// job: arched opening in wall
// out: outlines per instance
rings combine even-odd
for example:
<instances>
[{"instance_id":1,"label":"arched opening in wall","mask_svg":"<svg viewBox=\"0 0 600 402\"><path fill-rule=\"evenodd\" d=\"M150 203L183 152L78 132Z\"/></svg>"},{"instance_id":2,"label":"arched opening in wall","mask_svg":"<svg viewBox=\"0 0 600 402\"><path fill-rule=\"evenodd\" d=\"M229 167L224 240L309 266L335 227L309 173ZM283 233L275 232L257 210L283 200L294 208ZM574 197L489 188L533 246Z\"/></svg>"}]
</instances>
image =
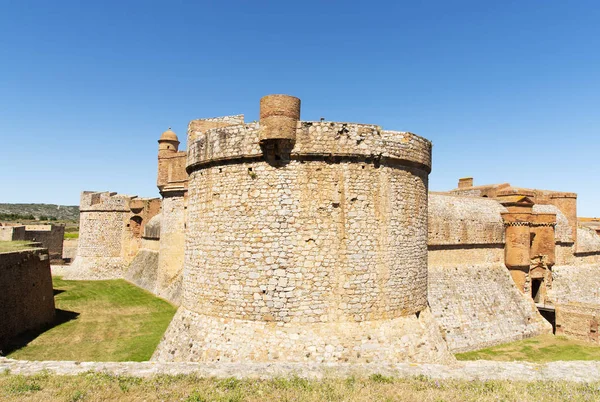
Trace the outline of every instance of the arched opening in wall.
<instances>
[{"instance_id":1,"label":"arched opening in wall","mask_svg":"<svg viewBox=\"0 0 600 402\"><path fill-rule=\"evenodd\" d=\"M142 231L142 225L143 219L139 216L132 216L128 225L129 229L130 228L131 232L134 237L141 237Z\"/></svg>"}]
</instances>

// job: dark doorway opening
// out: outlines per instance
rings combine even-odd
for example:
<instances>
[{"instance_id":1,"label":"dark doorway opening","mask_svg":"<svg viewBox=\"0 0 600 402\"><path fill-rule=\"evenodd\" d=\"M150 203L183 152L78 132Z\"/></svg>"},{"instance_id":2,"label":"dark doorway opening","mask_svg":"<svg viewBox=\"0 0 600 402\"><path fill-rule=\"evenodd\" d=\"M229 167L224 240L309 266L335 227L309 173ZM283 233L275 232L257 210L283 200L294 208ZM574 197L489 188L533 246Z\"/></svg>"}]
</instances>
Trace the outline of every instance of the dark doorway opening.
<instances>
[{"instance_id":1,"label":"dark doorway opening","mask_svg":"<svg viewBox=\"0 0 600 402\"><path fill-rule=\"evenodd\" d=\"M556 332L556 317L555 310L553 309L544 308L540 308L538 309L543 318L547 320L552 326L552 333L555 334Z\"/></svg>"},{"instance_id":2,"label":"dark doorway opening","mask_svg":"<svg viewBox=\"0 0 600 402\"><path fill-rule=\"evenodd\" d=\"M542 279L532 279L531 288L531 295L535 303L539 303L540 301L541 291L540 293L542 283Z\"/></svg>"}]
</instances>

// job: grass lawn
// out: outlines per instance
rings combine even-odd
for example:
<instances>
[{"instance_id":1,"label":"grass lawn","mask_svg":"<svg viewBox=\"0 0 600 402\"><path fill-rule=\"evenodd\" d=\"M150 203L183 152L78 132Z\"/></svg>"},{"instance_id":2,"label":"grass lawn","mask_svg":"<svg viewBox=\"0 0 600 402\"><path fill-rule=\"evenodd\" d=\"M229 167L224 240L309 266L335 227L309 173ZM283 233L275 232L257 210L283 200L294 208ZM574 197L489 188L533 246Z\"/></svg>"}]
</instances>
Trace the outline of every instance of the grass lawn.
<instances>
[{"instance_id":1,"label":"grass lawn","mask_svg":"<svg viewBox=\"0 0 600 402\"><path fill-rule=\"evenodd\" d=\"M568 339L562 336L544 335L536 337L492 347L470 352L456 354L457 360L475 360L520 361L539 362L539 363L562 360L600 360L600 346L596 346L580 341Z\"/></svg>"},{"instance_id":2,"label":"grass lawn","mask_svg":"<svg viewBox=\"0 0 600 402\"><path fill-rule=\"evenodd\" d=\"M591 401L600 399L600 383L583 384L560 382L539 382L531 383L507 381L485 381L431 380L426 378L396 379L378 375L362 378L310 380L296 378L264 380L210 379L196 377L192 375L169 376L163 375L145 379L132 377L88 373L75 376L60 376L45 374L28 377L0 373L0 398L4 401L99 401L107 400L166 401L364 401L563 401Z\"/></svg>"},{"instance_id":3,"label":"grass lawn","mask_svg":"<svg viewBox=\"0 0 600 402\"><path fill-rule=\"evenodd\" d=\"M79 232L65 232L64 235L64 239L78 239L79 237Z\"/></svg>"},{"instance_id":4,"label":"grass lawn","mask_svg":"<svg viewBox=\"0 0 600 402\"><path fill-rule=\"evenodd\" d=\"M67 281L55 276L53 280L58 321L65 321L42 333L23 347L8 354L8 357L16 359L39 360L112 361L148 361L176 311L175 307L163 300L155 297L150 293L123 280L87 281Z\"/></svg>"},{"instance_id":5,"label":"grass lawn","mask_svg":"<svg viewBox=\"0 0 600 402\"><path fill-rule=\"evenodd\" d=\"M0 253L4 252L8 252L17 251L30 248L31 241L0 241Z\"/></svg>"}]
</instances>

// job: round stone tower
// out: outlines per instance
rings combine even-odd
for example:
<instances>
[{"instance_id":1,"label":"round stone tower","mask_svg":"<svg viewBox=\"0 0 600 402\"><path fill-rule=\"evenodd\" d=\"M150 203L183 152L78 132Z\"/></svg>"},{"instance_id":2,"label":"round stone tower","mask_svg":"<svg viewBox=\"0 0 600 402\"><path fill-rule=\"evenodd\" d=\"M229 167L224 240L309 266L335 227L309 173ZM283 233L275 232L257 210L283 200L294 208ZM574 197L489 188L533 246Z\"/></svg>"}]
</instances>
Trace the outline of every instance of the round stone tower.
<instances>
[{"instance_id":1,"label":"round stone tower","mask_svg":"<svg viewBox=\"0 0 600 402\"><path fill-rule=\"evenodd\" d=\"M210 129L196 136L188 151L189 194L182 304L154 356L154 360L197 361L376 361L440 361L451 358L427 307L427 197L432 143L411 133L384 131L379 126L349 123L300 121L300 99L284 95L270 95L261 99L260 122Z\"/></svg>"}]
</instances>

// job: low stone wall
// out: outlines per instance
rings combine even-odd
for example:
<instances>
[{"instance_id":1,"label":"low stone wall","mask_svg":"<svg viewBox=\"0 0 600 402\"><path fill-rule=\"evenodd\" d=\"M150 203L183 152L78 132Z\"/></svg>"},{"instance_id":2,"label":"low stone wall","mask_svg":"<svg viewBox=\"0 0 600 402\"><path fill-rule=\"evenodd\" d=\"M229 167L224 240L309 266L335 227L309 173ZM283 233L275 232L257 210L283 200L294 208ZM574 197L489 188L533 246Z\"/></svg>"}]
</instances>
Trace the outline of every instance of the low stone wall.
<instances>
[{"instance_id":1,"label":"low stone wall","mask_svg":"<svg viewBox=\"0 0 600 402\"><path fill-rule=\"evenodd\" d=\"M600 340L599 337L600 305L596 304L568 303L556 306L556 334L568 336L568 337L598 344Z\"/></svg>"},{"instance_id":2,"label":"low stone wall","mask_svg":"<svg viewBox=\"0 0 600 402\"><path fill-rule=\"evenodd\" d=\"M13 337L25 331L38 328L53 321L55 314L54 298L48 253L47 249L32 249L22 251L6 253L0 253L0 350Z\"/></svg>"},{"instance_id":3,"label":"low stone wall","mask_svg":"<svg viewBox=\"0 0 600 402\"><path fill-rule=\"evenodd\" d=\"M336 363L331 364L285 363L183 363L131 362L84 362L62 361L23 361L0 358L0 373L8 371L14 375L33 375L47 372L59 375L76 375L90 372L138 377L150 377L158 375L193 375L203 378L226 378L269 379L294 376L309 379L362 377L378 374L400 378L408 378L422 376L436 380L447 380L451 379L475 381L505 380L530 382L541 381L600 382L600 361L563 361L540 364L521 362L468 361L460 362L450 365L406 363L395 364L380 362L365 364Z\"/></svg>"},{"instance_id":4,"label":"low stone wall","mask_svg":"<svg viewBox=\"0 0 600 402\"><path fill-rule=\"evenodd\" d=\"M525 338L552 331L551 325L541 317L531 299L523 295L516 287L505 265L497 264L471 265L461 264L429 267L429 303L434 316L444 331L446 340L451 351L456 352L468 351Z\"/></svg>"},{"instance_id":5,"label":"low stone wall","mask_svg":"<svg viewBox=\"0 0 600 402\"><path fill-rule=\"evenodd\" d=\"M25 240L25 226L0 226L0 241L14 241Z\"/></svg>"},{"instance_id":6,"label":"low stone wall","mask_svg":"<svg viewBox=\"0 0 600 402\"><path fill-rule=\"evenodd\" d=\"M25 240L29 240L41 243L43 247L47 248L50 256L50 260L62 260L64 235L64 226L60 225L54 225L29 225L25 227Z\"/></svg>"}]
</instances>

